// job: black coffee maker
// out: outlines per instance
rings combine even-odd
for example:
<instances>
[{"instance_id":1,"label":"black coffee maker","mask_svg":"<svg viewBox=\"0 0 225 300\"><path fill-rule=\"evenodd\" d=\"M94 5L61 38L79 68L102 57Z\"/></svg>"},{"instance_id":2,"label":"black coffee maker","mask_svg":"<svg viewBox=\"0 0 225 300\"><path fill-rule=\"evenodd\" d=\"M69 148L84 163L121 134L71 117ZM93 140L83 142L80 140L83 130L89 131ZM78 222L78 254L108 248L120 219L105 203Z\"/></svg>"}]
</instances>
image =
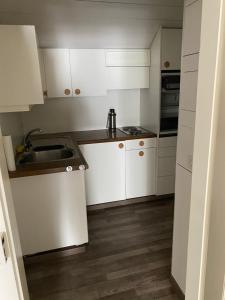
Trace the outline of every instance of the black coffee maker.
<instances>
[{"instance_id":1,"label":"black coffee maker","mask_svg":"<svg viewBox=\"0 0 225 300\"><path fill-rule=\"evenodd\" d=\"M110 132L115 132L116 130L116 114L115 109L110 109L108 115L106 129L107 127Z\"/></svg>"}]
</instances>

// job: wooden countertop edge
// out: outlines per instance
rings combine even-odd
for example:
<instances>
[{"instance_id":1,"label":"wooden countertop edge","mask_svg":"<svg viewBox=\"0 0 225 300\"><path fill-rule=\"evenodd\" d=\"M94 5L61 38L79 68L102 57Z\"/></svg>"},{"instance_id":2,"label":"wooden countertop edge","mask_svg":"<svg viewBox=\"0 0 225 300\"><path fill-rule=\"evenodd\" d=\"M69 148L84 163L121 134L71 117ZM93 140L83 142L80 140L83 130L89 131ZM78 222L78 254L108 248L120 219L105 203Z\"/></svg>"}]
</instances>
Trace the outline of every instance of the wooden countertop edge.
<instances>
[{"instance_id":1,"label":"wooden countertop edge","mask_svg":"<svg viewBox=\"0 0 225 300\"><path fill-rule=\"evenodd\" d=\"M79 148L79 145L92 144L100 143L115 142L124 142L127 140L141 139L150 138L155 138L158 136L155 134L150 132L146 134L142 134L137 136L127 135L121 132L121 136L111 137L88 138L82 137L78 138L79 132L64 132L66 133L61 133L49 134L49 137L58 135L62 136L66 136L70 135L71 139L73 140L74 146L78 149L80 158L80 162L76 164L68 164L68 161L65 161L63 166L54 166L54 163L49 163L49 166L37 168L37 164L34 169L22 169L18 169L15 171L9 171L9 179L24 177L32 176L43 175L54 173L67 172L65 168L69 165L72 165L74 171L79 170L79 165L84 165L86 170L88 169L88 165ZM88 134L91 134L91 131L87 131ZM102 132L106 132L103 129ZM101 132L101 130L98 131Z\"/></svg>"}]
</instances>

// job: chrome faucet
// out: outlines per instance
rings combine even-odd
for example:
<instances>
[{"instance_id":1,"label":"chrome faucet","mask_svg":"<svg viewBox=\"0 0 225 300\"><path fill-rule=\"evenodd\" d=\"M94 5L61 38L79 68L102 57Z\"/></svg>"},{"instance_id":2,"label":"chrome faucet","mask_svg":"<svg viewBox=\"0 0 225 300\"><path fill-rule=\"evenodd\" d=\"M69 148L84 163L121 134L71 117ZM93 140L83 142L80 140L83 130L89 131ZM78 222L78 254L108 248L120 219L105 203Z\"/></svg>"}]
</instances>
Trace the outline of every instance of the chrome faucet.
<instances>
[{"instance_id":1,"label":"chrome faucet","mask_svg":"<svg viewBox=\"0 0 225 300\"><path fill-rule=\"evenodd\" d=\"M29 149L32 145L30 139L31 135L36 132L41 133L44 131L40 128L36 128L34 129L33 129L27 133L24 137L23 144L25 148L25 150L29 150Z\"/></svg>"}]
</instances>

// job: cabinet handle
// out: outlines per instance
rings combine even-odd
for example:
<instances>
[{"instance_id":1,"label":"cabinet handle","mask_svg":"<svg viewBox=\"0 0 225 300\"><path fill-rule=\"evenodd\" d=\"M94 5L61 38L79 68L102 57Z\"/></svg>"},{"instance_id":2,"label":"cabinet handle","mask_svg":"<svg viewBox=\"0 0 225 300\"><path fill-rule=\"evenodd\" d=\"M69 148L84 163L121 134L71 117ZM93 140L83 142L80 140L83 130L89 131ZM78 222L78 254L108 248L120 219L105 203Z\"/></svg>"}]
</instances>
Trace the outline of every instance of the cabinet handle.
<instances>
[{"instance_id":1,"label":"cabinet handle","mask_svg":"<svg viewBox=\"0 0 225 300\"><path fill-rule=\"evenodd\" d=\"M48 95L48 93L46 89L44 92L43 90L43 95L47 97Z\"/></svg>"},{"instance_id":2,"label":"cabinet handle","mask_svg":"<svg viewBox=\"0 0 225 300\"><path fill-rule=\"evenodd\" d=\"M70 89L65 89L64 92L65 95L70 95L71 92Z\"/></svg>"},{"instance_id":3,"label":"cabinet handle","mask_svg":"<svg viewBox=\"0 0 225 300\"><path fill-rule=\"evenodd\" d=\"M124 144L122 143L120 143L119 146L120 149L123 149L124 148Z\"/></svg>"},{"instance_id":4,"label":"cabinet handle","mask_svg":"<svg viewBox=\"0 0 225 300\"><path fill-rule=\"evenodd\" d=\"M164 67L167 68L171 67L170 66L170 62L168 61L167 61L164 63Z\"/></svg>"},{"instance_id":5,"label":"cabinet handle","mask_svg":"<svg viewBox=\"0 0 225 300\"><path fill-rule=\"evenodd\" d=\"M80 95L81 91L80 89L75 89L75 93L76 95Z\"/></svg>"},{"instance_id":6,"label":"cabinet handle","mask_svg":"<svg viewBox=\"0 0 225 300\"><path fill-rule=\"evenodd\" d=\"M144 152L142 151L140 151L139 154L140 157L143 157L144 156Z\"/></svg>"},{"instance_id":7,"label":"cabinet handle","mask_svg":"<svg viewBox=\"0 0 225 300\"><path fill-rule=\"evenodd\" d=\"M139 144L139 146L144 146L145 142L144 144L144 141L140 141Z\"/></svg>"}]
</instances>

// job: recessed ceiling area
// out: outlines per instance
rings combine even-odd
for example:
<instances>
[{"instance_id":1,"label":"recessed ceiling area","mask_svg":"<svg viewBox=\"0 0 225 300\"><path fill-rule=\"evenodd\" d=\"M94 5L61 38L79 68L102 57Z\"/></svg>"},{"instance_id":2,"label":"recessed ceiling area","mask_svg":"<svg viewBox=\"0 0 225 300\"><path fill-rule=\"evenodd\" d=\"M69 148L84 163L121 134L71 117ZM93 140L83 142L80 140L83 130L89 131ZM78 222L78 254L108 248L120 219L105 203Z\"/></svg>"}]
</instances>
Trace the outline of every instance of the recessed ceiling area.
<instances>
[{"instance_id":1,"label":"recessed ceiling area","mask_svg":"<svg viewBox=\"0 0 225 300\"><path fill-rule=\"evenodd\" d=\"M148 48L160 26L180 28L182 26L183 8L183 0L84 0L1 0L0 5L0 24L19 24L35 25L40 47L64 48Z\"/></svg>"}]
</instances>

